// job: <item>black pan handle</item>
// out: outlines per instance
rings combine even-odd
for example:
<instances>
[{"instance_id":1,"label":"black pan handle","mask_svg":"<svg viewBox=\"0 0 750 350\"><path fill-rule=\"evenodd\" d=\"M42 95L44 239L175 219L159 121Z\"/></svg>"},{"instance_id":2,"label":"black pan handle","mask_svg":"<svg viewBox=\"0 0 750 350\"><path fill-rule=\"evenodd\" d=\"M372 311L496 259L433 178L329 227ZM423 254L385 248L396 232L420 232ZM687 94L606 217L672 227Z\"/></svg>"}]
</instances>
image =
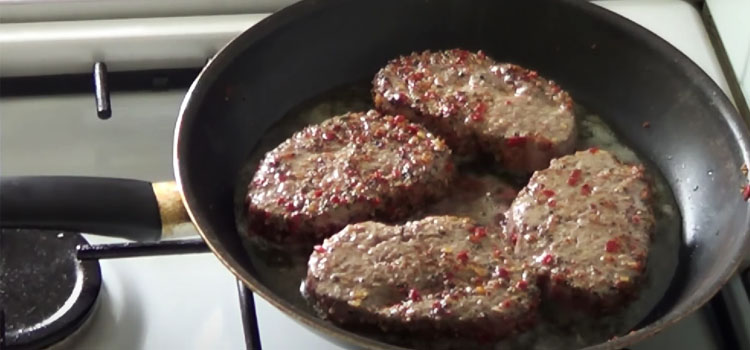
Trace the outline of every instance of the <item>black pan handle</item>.
<instances>
[{"instance_id":1,"label":"black pan handle","mask_svg":"<svg viewBox=\"0 0 750 350\"><path fill-rule=\"evenodd\" d=\"M4 228L25 228L67 230L119 237L139 241L155 241L173 233L178 225L189 222L189 218L182 202L179 189L174 182L151 183L144 181L110 178L58 176L21 176L19 177L1 177L0 182L0 226Z\"/></svg>"}]
</instances>

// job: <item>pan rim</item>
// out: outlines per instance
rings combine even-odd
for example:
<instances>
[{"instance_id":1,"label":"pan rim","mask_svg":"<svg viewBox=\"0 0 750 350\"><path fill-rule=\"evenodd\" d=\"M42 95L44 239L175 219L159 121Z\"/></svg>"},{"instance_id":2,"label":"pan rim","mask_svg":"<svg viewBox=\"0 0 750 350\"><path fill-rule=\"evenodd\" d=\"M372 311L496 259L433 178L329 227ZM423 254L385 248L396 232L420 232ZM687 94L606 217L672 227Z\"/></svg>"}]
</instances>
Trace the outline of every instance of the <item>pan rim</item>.
<instances>
[{"instance_id":1,"label":"pan rim","mask_svg":"<svg viewBox=\"0 0 750 350\"><path fill-rule=\"evenodd\" d=\"M189 88L180 107L173 138L173 172L185 207L198 232L218 259L238 278L253 291L286 315L305 326L325 333L341 342L363 346L369 349L406 349L381 342L338 327L319 318L301 312L298 308L276 295L249 273L237 268L238 262L218 248L219 241L214 235L207 233L209 226L196 215L202 210L200 206L186 189L184 181L191 176L181 166L180 155L188 152L185 141L186 124L198 117L197 109L217 77L240 53L260 39L311 11L317 11L324 6L333 6L337 3L356 1L352 0L307 0L298 2L270 15L234 38L220 49L214 57L201 71ZM616 13L589 2L573 0L557 0L565 6L573 8L586 15L600 18L614 28L643 43L663 56L672 58L675 66L698 85L720 112L727 124L746 163L750 163L750 139L747 125L733 106L726 95L712 79L690 59L672 45L649 30ZM746 215L744 232L739 245L730 254L728 265L722 273L715 277L712 284L701 293L689 296L681 310L669 318L649 324L645 327L608 341L583 348L588 350L621 348L646 339L675 324L705 305L732 277L742 261L750 238L750 216ZM750 205L745 211L750 214Z\"/></svg>"}]
</instances>

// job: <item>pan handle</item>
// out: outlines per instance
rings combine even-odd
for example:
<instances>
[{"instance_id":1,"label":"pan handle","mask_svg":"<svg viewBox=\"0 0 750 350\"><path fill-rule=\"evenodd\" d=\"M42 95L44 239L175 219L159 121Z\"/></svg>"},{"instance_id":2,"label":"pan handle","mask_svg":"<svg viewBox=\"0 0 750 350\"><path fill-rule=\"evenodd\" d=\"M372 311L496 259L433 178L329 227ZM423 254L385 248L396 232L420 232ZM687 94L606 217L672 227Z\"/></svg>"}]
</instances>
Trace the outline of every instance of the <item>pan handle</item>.
<instances>
[{"instance_id":1,"label":"pan handle","mask_svg":"<svg viewBox=\"0 0 750 350\"><path fill-rule=\"evenodd\" d=\"M190 220L183 204L178 186L173 182L152 183L143 181L126 179L90 177L60 176L22 176L18 177L1 177L0 182L0 226L4 228L27 228L77 231L124 238L137 241L155 241L173 235Z\"/></svg>"}]
</instances>

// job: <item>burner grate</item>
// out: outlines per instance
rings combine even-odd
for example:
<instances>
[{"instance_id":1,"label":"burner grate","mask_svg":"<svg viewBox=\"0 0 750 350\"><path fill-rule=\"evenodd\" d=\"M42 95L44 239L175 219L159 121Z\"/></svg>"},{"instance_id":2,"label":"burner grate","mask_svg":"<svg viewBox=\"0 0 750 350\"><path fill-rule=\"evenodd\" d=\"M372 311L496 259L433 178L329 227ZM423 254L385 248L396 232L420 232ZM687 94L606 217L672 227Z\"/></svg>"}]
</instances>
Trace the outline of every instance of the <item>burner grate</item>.
<instances>
[{"instance_id":1,"label":"burner grate","mask_svg":"<svg viewBox=\"0 0 750 350\"><path fill-rule=\"evenodd\" d=\"M162 255L187 254L210 252L209 248L201 238L190 239L170 240L155 242L133 242L95 245L83 244L77 246L77 256L81 261L104 259L138 257ZM237 282L245 340L246 350L262 350L261 345L257 317L254 304L253 293L239 279Z\"/></svg>"},{"instance_id":2,"label":"burner grate","mask_svg":"<svg viewBox=\"0 0 750 350\"><path fill-rule=\"evenodd\" d=\"M101 289L101 273L98 261L79 261L74 254L76 245L87 243L80 234L55 231L23 230L3 229L0 235L2 242L0 249L0 305L2 309L0 348L10 350L36 349L49 347L79 330L92 313Z\"/></svg>"}]
</instances>

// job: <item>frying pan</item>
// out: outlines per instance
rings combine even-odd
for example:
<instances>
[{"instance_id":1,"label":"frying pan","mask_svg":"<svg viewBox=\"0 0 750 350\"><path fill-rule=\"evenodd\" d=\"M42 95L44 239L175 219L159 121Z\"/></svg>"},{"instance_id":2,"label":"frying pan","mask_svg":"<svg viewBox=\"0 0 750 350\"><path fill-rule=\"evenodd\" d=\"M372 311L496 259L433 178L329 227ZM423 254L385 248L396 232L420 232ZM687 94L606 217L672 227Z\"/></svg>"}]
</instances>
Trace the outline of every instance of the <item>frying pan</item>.
<instances>
[{"instance_id":1,"label":"frying pan","mask_svg":"<svg viewBox=\"0 0 750 350\"><path fill-rule=\"evenodd\" d=\"M261 137L294 106L334 87L369 78L391 58L417 50L454 48L481 49L499 61L510 61L533 69L563 85L579 103L601 116L621 138L665 175L682 215L682 228L678 270L664 299L636 328L605 343L591 345L591 349L621 348L655 334L704 305L733 274L748 249L749 208L738 190L748 182L740 170L749 157L748 129L726 97L705 73L673 47L646 30L621 17L589 3L569 0L534 0L518 1L476 0L469 2L457 0L305 0L275 13L235 38L205 67L187 93L181 108L174 139L174 166L177 188L189 216L212 251L238 278L280 310L325 337L351 348L384 349L393 347L375 338L347 331L322 320L278 290L244 248L237 230L233 196L243 164ZM152 184L126 180L78 178L3 178L2 189L2 226L53 227L124 236L135 239L159 239L161 223L169 223L169 217L158 210L175 201L155 200Z\"/></svg>"}]
</instances>

